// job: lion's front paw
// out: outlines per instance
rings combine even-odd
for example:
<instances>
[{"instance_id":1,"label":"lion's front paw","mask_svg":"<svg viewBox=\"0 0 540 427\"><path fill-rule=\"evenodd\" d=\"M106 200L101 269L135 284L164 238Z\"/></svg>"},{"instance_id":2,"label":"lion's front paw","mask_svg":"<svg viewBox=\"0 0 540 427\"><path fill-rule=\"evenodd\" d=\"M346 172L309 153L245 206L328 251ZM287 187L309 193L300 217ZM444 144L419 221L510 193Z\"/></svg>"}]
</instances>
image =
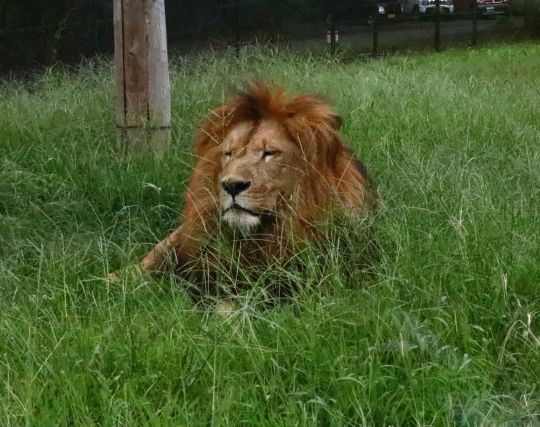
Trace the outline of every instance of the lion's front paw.
<instances>
[{"instance_id":1,"label":"lion's front paw","mask_svg":"<svg viewBox=\"0 0 540 427\"><path fill-rule=\"evenodd\" d=\"M112 272L107 275L105 279L108 282L113 283L117 283L121 280L115 272Z\"/></svg>"},{"instance_id":2,"label":"lion's front paw","mask_svg":"<svg viewBox=\"0 0 540 427\"><path fill-rule=\"evenodd\" d=\"M147 274L138 264L126 267L116 272L109 273L106 277L105 280L111 283L117 284L125 280L131 281L135 280L139 280L147 276Z\"/></svg>"},{"instance_id":3,"label":"lion's front paw","mask_svg":"<svg viewBox=\"0 0 540 427\"><path fill-rule=\"evenodd\" d=\"M229 299L223 299L218 302L217 302L215 307L214 309L216 314L217 314L221 316L226 319L231 317L232 316L237 312L237 308L235 303L233 300Z\"/></svg>"}]
</instances>

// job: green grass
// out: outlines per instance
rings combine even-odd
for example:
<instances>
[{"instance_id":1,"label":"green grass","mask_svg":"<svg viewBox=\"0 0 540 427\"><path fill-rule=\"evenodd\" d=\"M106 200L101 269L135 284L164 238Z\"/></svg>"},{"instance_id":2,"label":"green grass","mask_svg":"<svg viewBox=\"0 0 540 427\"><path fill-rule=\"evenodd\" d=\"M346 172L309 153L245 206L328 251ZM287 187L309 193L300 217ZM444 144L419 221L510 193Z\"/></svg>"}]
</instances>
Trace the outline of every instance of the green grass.
<instances>
[{"instance_id":1,"label":"green grass","mask_svg":"<svg viewBox=\"0 0 540 427\"><path fill-rule=\"evenodd\" d=\"M370 62L346 62L295 54L246 50L240 57L206 57L189 61L172 61L174 145L162 161L122 157L115 148L113 76L109 62L89 63L76 72L51 70L26 83L4 82L0 91L0 425L259 425L263 426L422 425L538 425L540 421L540 109L540 44L528 44L392 58ZM184 292L184 282L170 278L148 283L141 280L112 285L100 280L106 273L132 262L175 226L191 164L190 149L196 125L227 90L254 76L331 98L344 120L344 135L376 180L382 202L375 226L381 250L372 275L353 269L332 246L324 266L308 259L306 269L289 272L304 288L294 301L269 309L248 296L240 300L238 313L230 322L206 309L195 307Z\"/></svg>"}]
</instances>

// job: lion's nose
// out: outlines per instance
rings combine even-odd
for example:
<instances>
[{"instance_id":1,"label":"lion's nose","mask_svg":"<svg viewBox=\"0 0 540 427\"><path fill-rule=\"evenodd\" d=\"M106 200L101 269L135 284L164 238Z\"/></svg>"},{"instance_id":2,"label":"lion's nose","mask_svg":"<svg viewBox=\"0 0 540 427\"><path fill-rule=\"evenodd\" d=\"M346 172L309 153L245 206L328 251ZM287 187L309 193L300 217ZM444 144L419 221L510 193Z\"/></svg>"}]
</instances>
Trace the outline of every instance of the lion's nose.
<instances>
[{"instance_id":1,"label":"lion's nose","mask_svg":"<svg viewBox=\"0 0 540 427\"><path fill-rule=\"evenodd\" d=\"M233 197L244 191L249 188L250 184L251 185L250 181L233 180L227 179L229 180L225 180L221 183L224 190L228 193Z\"/></svg>"}]
</instances>

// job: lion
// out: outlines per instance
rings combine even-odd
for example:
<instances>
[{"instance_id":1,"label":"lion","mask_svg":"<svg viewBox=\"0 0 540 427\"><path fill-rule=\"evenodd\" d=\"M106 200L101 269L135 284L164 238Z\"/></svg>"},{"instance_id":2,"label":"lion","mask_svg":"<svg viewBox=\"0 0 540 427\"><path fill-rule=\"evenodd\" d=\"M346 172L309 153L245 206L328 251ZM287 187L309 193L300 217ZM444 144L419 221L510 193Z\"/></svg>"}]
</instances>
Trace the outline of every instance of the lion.
<instances>
[{"instance_id":1,"label":"lion","mask_svg":"<svg viewBox=\"0 0 540 427\"><path fill-rule=\"evenodd\" d=\"M317 95L302 93L290 97L285 90L273 88L263 83L252 83L211 112L197 131L194 149L196 163L186 191L185 202L179 227L153 248L140 262L139 269L149 273L159 273L170 267L182 271L199 260L210 237L219 234L230 240L243 241L242 245L234 245L235 250L241 252L237 258L250 265L293 257L298 240L312 241L325 237L318 226L334 207L339 207L349 215L362 217L374 203L375 197L369 186L366 168L345 144L339 132L341 121L330 105Z\"/></svg>"}]
</instances>

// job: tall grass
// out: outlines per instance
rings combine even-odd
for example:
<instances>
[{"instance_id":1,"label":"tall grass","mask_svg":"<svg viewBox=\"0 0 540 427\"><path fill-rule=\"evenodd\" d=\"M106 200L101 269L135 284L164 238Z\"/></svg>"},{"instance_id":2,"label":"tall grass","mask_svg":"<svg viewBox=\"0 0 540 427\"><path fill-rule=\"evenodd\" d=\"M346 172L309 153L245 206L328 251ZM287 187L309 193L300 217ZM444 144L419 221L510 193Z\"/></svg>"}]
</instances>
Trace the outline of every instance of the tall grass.
<instances>
[{"instance_id":1,"label":"tall grass","mask_svg":"<svg viewBox=\"0 0 540 427\"><path fill-rule=\"evenodd\" d=\"M523 44L429 55L397 57L371 62L348 61L248 48L238 56L209 56L172 62L174 127L173 146L165 159L124 158L114 146L112 67L107 61L89 63L74 72L53 68L30 82L3 82L0 89L0 421L4 425L337 425L537 425L540 421L540 195L540 44ZM175 226L191 164L190 149L195 128L207 111L233 89L249 78L263 78L297 91L318 92L331 98L344 121L343 134L374 177L382 201L375 226L381 253L369 273L353 267L350 257L342 257L335 244L330 244L323 264L317 255L307 256L303 269L278 272L304 285L292 301L271 308L247 294L239 300L237 313L226 320L207 309L195 307L185 293L186 282L169 276L160 281L127 280L116 286L100 280L108 272L134 261Z\"/></svg>"}]
</instances>

